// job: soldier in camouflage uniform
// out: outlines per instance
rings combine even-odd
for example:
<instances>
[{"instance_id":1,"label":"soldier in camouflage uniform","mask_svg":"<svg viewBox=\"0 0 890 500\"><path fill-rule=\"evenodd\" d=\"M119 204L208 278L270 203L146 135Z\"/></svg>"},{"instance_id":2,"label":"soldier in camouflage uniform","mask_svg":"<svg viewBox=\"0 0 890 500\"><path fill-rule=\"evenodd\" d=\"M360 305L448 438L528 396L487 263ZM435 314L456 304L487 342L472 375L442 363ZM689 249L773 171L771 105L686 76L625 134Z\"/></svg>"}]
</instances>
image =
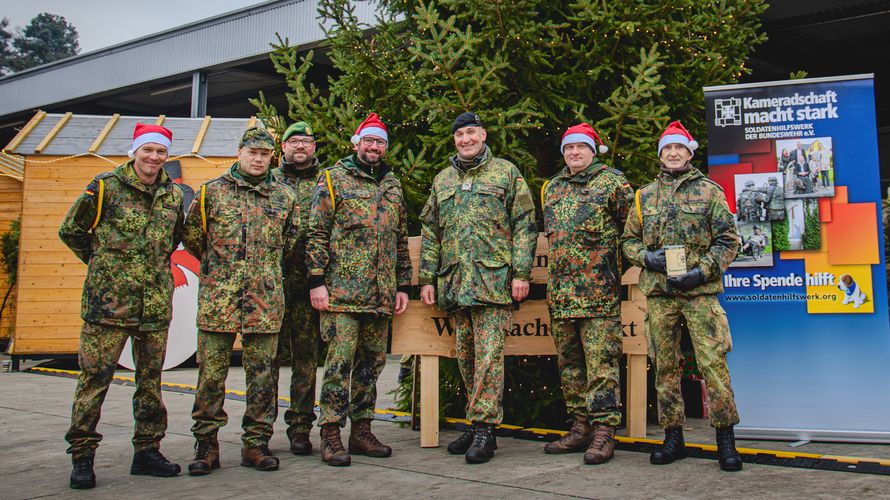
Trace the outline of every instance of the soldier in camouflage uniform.
<instances>
[{"instance_id":1,"label":"soldier in camouflage uniform","mask_svg":"<svg viewBox=\"0 0 890 500\"><path fill-rule=\"evenodd\" d=\"M737 208L738 220L741 222L756 222L761 220L761 211L762 207L768 200L767 195L756 190L754 181L749 180L745 182L743 191L740 194L737 201Z\"/></svg>"},{"instance_id":2,"label":"soldier in camouflage uniform","mask_svg":"<svg viewBox=\"0 0 890 500\"><path fill-rule=\"evenodd\" d=\"M128 338L132 339L136 386L133 401L135 424L133 443L135 453L130 473L164 477L178 475L181 467L167 461L158 449L167 427L167 413L162 400L160 383L172 306L173 281L170 259L182 236L183 219L182 192L163 170L172 139L172 133L164 127L137 123L131 155L133 159L109 172L98 175L74 202L59 230L60 238L88 268L83 290L81 316L84 321L78 354L81 371L75 393L70 428L66 435L73 464L70 487L78 489L95 487L93 465L95 450L103 436L96 431L101 409L121 353Z\"/></svg>"},{"instance_id":3,"label":"soldier in camouflage uniform","mask_svg":"<svg viewBox=\"0 0 890 500\"><path fill-rule=\"evenodd\" d=\"M277 365L289 363L291 368L290 393L290 406L284 415L291 452L297 455L310 455L312 450L309 434L314 420L315 383L319 341L319 315L310 305L307 276L308 272L305 261L305 245L312 199L319 171L319 162L315 156L316 144L312 128L305 122L297 122L290 126L282 136L282 161L280 166L271 171L274 179L291 187L297 193L297 227L296 246L291 258L284 263L285 314L279 339ZM276 368L274 386L278 388L277 379L279 372Z\"/></svg>"},{"instance_id":4,"label":"soldier in camouflage uniform","mask_svg":"<svg viewBox=\"0 0 890 500\"><path fill-rule=\"evenodd\" d=\"M319 177L312 204L306 258L309 270L310 299L313 307L320 310L321 337L329 343L320 396L322 449L322 460L332 466L349 466L352 460L341 442L340 429L350 417L349 453L380 457L389 457L393 449L379 442L370 429L376 402L376 382L385 363L388 329L393 313L400 314L406 310L412 269L408 252L407 227L407 210L401 184L383 160L388 144L388 131L376 114L372 113L360 125L352 139L356 153L340 160Z\"/></svg>"},{"instance_id":5,"label":"soldier in camouflage uniform","mask_svg":"<svg viewBox=\"0 0 890 500\"><path fill-rule=\"evenodd\" d=\"M659 156L663 165L657 179L637 191L634 207L627 219L622 241L623 254L634 264L642 268L639 285L647 300L648 310L646 318L650 357L654 363L660 425L665 429L666 436L663 445L649 457L652 464L667 464L686 456L682 427L685 421L684 404L681 393L680 344L679 332L674 327L681 315L686 319L698 366L710 393L709 412L712 426L716 427L718 452L721 469L733 471L742 469L742 461L735 448L733 426L739 422L726 360L732 344L727 317L717 298L722 291L722 275L737 254L739 237L722 189L718 184L703 176L690 162L697 144L679 121L670 124L659 141ZM680 245L684 248L687 272L678 276L666 277L665 245Z\"/></svg>"},{"instance_id":6,"label":"soldier in camouflage uniform","mask_svg":"<svg viewBox=\"0 0 890 500\"><path fill-rule=\"evenodd\" d=\"M784 220L785 216L784 191L778 184L778 179L774 176L770 176L768 179L768 185L765 193L767 198L766 204L767 216L767 221L780 221Z\"/></svg>"},{"instance_id":7,"label":"soldier in camouflage uniform","mask_svg":"<svg viewBox=\"0 0 890 500\"><path fill-rule=\"evenodd\" d=\"M506 332L511 328L514 303L526 299L537 236L533 199L527 185L517 167L508 161L493 156L485 142L487 134L478 115L468 112L458 116L451 128L457 152L446 168L434 178L430 196L420 216L422 224L422 244L420 270L421 298L426 305L436 304L454 320L457 342L457 359L468 397L466 416L474 425L448 447L449 453L464 454L468 463L484 463L492 458L497 444L492 430L503 418L502 402L504 375L503 351Z\"/></svg>"},{"instance_id":8,"label":"soldier in camouflage uniform","mask_svg":"<svg viewBox=\"0 0 890 500\"><path fill-rule=\"evenodd\" d=\"M198 357L200 364L194 407L192 431L197 441L195 459L189 466L189 475L204 475L219 467L218 430L228 422L224 407L226 379L236 336L241 334L242 360L247 383L246 408L242 423L242 465L266 471L278 469L278 459L268 449L276 413L276 389L273 375L278 338L284 313L282 259L288 257L295 244L298 211L295 192L285 185L274 181L268 169L275 140L262 127L252 127L245 132L239 144L238 159L225 174L203 185L197 194L186 220L183 241L188 250L201 261L201 283L198 301Z\"/></svg>"},{"instance_id":9,"label":"soldier in camouflage uniform","mask_svg":"<svg viewBox=\"0 0 890 500\"><path fill-rule=\"evenodd\" d=\"M550 243L548 266L548 296L561 381L567 408L574 421L570 431L559 440L544 446L547 454L585 451L584 463L601 464L613 457L615 428L621 421L619 386L619 362L622 344L622 330L620 312L620 286L621 274L619 240L633 197L633 191L623 173L607 166L596 155L597 151L604 153L607 149L589 124L583 123L567 129L561 144L566 167L542 187L542 205L544 212L544 231Z\"/></svg>"}]
</instances>

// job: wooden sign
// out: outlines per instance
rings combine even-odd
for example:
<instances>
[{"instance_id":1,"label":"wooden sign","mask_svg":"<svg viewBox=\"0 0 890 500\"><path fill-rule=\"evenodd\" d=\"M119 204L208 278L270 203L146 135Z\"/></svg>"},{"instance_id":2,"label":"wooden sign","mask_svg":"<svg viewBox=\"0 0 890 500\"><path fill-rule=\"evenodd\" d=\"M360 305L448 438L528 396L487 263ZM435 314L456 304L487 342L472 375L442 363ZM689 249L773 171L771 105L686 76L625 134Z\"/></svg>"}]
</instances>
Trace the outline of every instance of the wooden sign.
<instances>
[{"instance_id":1,"label":"wooden sign","mask_svg":"<svg viewBox=\"0 0 890 500\"><path fill-rule=\"evenodd\" d=\"M456 342L451 319L433 306L427 306L418 300L411 300L407 312L393 318L392 354L418 354L456 358ZM552 339L552 329L546 300L533 300L522 304L519 310L514 312L514 320L511 330L506 334L505 355L556 355L555 346ZM621 307L624 334L623 349L624 354L639 354L646 355L647 349L644 331L644 310L638 303L623 301Z\"/></svg>"},{"instance_id":2,"label":"wooden sign","mask_svg":"<svg viewBox=\"0 0 890 500\"><path fill-rule=\"evenodd\" d=\"M437 447L439 442L439 388L439 357L456 357L456 341L452 323L448 316L433 306L426 306L419 300L410 301L407 312L393 318L392 353L420 355L421 391L420 414L421 418L420 447ZM644 329L646 302L638 286L640 269L634 267L623 273L621 285L628 287L627 300L621 302L621 320L624 333L623 352L627 357L627 401L626 409L627 436L640 438L646 435L647 344ZM530 300L513 313L513 326L506 334L505 355L555 355L550 319L546 300ZM549 241L540 233L530 281L536 284L547 284ZM420 237L411 237L408 242L413 269L412 284L418 285L421 242Z\"/></svg>"}]
</instances>

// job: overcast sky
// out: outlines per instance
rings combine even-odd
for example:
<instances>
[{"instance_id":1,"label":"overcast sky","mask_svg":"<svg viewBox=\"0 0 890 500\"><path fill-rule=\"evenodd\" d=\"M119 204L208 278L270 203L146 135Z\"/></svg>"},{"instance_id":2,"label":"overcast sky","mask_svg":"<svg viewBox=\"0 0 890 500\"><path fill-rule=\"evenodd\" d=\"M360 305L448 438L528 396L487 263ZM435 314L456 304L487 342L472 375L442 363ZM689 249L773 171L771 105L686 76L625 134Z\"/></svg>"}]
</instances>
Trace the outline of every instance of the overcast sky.
<instances>
[{"instance_id":1,"label":"overcast sky","mask_svg":"<svg viewBox=\"0 0 890 500\"><path fill-rule=\"evenodd\" d=\"M156 0L139 2L115 0L0 0L0 18L5 17L10 20L10 29L26 26L33 17L44 12L63 16L78 30L81 54L119 43L155 33L251 5L267 2L258 0Z\"/></svg>"}]
</instances>

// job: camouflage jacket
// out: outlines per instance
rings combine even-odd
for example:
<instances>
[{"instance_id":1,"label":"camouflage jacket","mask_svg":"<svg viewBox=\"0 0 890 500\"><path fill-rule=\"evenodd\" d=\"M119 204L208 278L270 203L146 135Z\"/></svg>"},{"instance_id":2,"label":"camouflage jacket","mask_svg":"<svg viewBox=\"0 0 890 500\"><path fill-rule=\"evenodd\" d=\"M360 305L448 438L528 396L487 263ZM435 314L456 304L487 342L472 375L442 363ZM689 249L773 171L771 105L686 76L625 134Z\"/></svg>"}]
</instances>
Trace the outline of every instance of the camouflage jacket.
<instances>
[{"instance_id":1,"label":"camouflage jacket","mask_svg":"<svg viewBox=\"0 0 890 500\"><path fill-rule=\"evenodd\" d=\"M324 173L319 176L314 192L307 243L306 258L310 276L324 276L330 299L331 311L392 315L398 286L410 286L412 270L408 249L407 226L407 208L400 181L388 171L379 182L361 170L353 155L340 160L325 172L330 176L330 190Z\"/></svg>"},{"instance_id":2,"label":"camouflage jacket","mask_svg":"<svg viewBox=\"0 0 890 500\"><path fill-rule=\"evenodd\" d=\"M88 268L82 296L81 317L85 322L151 331L168 329L172 315L172 295L174 287L170 258L181 240L184 216L182 190L161 169L156 186L146 186L137 177L132 160L109 172L101 174L94 179L72 205L59 230L60 238ZM99 178L104 182L104 194L101 201L101 218L93 230L99 207Z\"/></svg>"},{"instance_id":3,"label":"camouflage jacket","mask_svg":"<svg viewBox=\"0 0 890 500\"><path fill-rule=\"evenodd\" d=\"M622 172L608 167L595 158L593 165L573 176L567 166L545 185L542 191L542 204L544 215L544 231L550 243L548 262L548 291L551 316L556 318L610 317L620 315L620 284L621 278L619 241L630 207L633 203L633 191Z\"/></svg>"},{"instance_id":4,"label":"camouflage jacket","mask_svg":"<svg viewBox=\"0 0 890 500\"><path fill-rule=\"evenodd\" d=\"M533 201L528 187L516 166L504 159L493 157L487 147L479 165L465 171L455 165L457 157L451 158L452 164L437 175L433 182L430 196L420 216L422 225L422 244L419 283L436 285L438 307L444 311L476 305L512 306L511 279L529 279L537 240L537 231Z\"/></svg>"},{"instance_id":5,"label":"camouflage jacket","mask_svg":"<svg viewBox=\"0 0 890 500\"><path fill-rule=\"evenodd\" d=\"M767 198L767 210L772 211L780 212L784 213L785 208L784 199L784 194L781 186L775 185L777 186L768 186L765 191Z\"/></svg>"},{"instance_id":6,"label":"camouflage jacket","mask_svg":"<svg viewBox=\"0 0 890 500\"><path fill-rule=\"evenodd\" d=\"M291 187L297 195L296 216L295 214L296 226L295 246L291 255L284 263L284 284L286 303L295 300L309 301L307 276L308 272L305 260L306 241L312 200L319 171L318 158L313 158L312 165L302 170L298 170L282 165L272 170L272 175L275 180Z\"/></svg>"},{"instance_id":7,"label":"camouflage jacket","mask_svg":"<svg viewBox=\"0 0 890 500\"><path fill-rule=\"evenodd\" d=\"M722 275L735 258L739 243L739 235L721 187L703 175L699 170L694 168L676 178L666 173L660 173L655 181L641 188L637 194L639 205L635 202L626 222L624 234L621 239L624 254L633 264L642 268L639 286L646 296L657 296L664 295L689 297L723 292ZM685 245L687 271L699 266L707 281L702 285L686 292L667 287L665 274L645 270L644 261L645 252L659 249L667 245Z\"/></svg>"},{"instance_id":8,"label":"camouflage jacket","mask_svg":"<svg viewBox=\"0 0 890 500\"><path fill-rule=\"evenodd\" d=\"M767 202L768 198L766 194L752 189L746 189L741 192L737 201L737 207L738 217L740 221L746 221L751 222L759 220L761 215L761 204Z\"/></svg>"},{"instance_id":9,"label":"camouflage jacket","mask_svg":"<svg viewBox=\"0 0 890 500\"><path fill-rule=\"evenodd\" d=\"M201 271L198 304L198 327L206 331L277 334L280 330L284 311L282 260L291 253L295 243L296 225L296 196L292 189L269 178L255 187L232 173L239 167L236 162L225 174L206 183L204 205L202 212L200 189L196 194L186 220L183 242L189 251L201 261Z\"/></svg>"}]
</instances>

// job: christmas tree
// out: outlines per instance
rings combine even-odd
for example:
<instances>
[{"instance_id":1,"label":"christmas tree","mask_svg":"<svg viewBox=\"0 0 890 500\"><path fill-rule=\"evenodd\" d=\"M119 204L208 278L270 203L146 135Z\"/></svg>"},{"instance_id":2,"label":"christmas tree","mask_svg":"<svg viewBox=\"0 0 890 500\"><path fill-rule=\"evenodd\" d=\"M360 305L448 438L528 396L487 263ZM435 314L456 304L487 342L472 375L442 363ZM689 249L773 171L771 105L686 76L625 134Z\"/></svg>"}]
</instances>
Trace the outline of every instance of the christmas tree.
<instances>
[{"instance_id":1,"label":"christmas tree","mask_svg":"<svg viewBox=\"0 0 890 500\"><path fill-rule=\"evenodd\" d=\"M582 120L592 123L610 149L604 161L626 173L634 186L650 181L657 169L656 140L669 119L682 119L695 137L704 137L703 86L731 83L750 71L744 64L753 48L764 41L759 18L767 4L742 0L626 2L517 0L509 3L460 0L382 0L374 27L360 24L352 0L319 0L319 16L327 37L324 48L336 71L324 90L310 81L314 52L302 56L285 39L273 44L272 61L289 86L287 117L292 121L306 119L312 122L331 161L352 151L349 137L366 113L373 110L390 126L391 146L388 156L407 193L412 214L417 214L425 201L432 179L454 152L450 137L450 123L461 111L474 110L484 119L493 153L516 162L536 191L542 176L553 175L561 166L558 142L566 127ZM265 122L280 130L285 119L261 98L255 101Z\"/></svg>"},{"instance_id":2,"label":"christmas tree","mask_svg":"<svg viewBox=\"0 0 890 500\"><path fill-rule=\"evenodd\" d=\"M581 121L592 123L609 149L602 160L625 173L635 187L650 181L658 170L656 141L669 120L680 118L696 138L704 139L703 86L733 83L750 71L744 64L752 49L764 41L759 16L768 6L761 0L615 2L584 0L471 2L467 0L380 0L374 26L358 22L353 0L319 0L319 17L327 38L321 48L336 71L323 88L312 81L315 52L302 54L285 39L273 43L272 61L289 86L287 111L272 108L262 96L252 101L264 122L278 132L289 122L306 119L315 127L324 166L351 152L350 136L369 111L376 112L391 130L388 161L402 183L409 205L411 234L418 234L417 216L427 198L432 180L454 152L450 129L454 117L467 110L477 112L485 123L493 154L511 160L522 170L533 192L537 192L543 179L563 167L558 145L564 129ZM552 421L560 405L554 357L508 361L508 368L521 363L523 372L506 377L505 412L518 425ZM442 391L442 407L462 410L460 390L453 387L460 378L452 364L443 363L441 379L452 384ZM410 385L402 385L401 394L410 394Z\"/></svg>"}]
</instances>

